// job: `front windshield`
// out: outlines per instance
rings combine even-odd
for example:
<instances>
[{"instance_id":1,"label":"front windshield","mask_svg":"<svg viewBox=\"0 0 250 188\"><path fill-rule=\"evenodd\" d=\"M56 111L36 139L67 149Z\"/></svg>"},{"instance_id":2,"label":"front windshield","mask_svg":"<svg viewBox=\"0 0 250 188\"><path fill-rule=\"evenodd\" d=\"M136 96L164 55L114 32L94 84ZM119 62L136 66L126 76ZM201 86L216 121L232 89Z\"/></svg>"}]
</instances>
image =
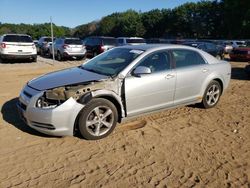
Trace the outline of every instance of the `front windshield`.
<instances>
[{"instance_id":1,"label":"front windshield","mask_svg":"<svg viewBox=\"0 0 250 188\"><path fill-rule=\"evenodd\" d=\"M104 53L89 61L81 66L82 68L96 73L110 76L114 76L118 74L120 72L134 60L141 54L145 51L140 50L136 50L124 48L114 48L105 53Z\"/></svg>"}]
</instances>

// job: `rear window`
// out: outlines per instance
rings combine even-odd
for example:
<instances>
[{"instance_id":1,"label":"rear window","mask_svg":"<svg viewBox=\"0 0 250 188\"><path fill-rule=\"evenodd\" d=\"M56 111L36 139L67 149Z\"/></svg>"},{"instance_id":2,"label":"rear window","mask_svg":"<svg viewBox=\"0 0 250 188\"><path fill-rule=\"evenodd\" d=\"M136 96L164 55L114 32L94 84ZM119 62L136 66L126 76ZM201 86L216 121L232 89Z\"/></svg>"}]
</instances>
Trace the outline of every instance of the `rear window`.
<instances>
[{"instance_id":1,"label":"rear window","mask_svg":"<svg viewBox=\"0 0 250 188\"><path fill-rule=\"evenodd\" d=\"M44 38L44 42L52 42L52 39L50 38Z\"/></svg>"},{"instance_id":2,"label":"rear window","mask_svg":"<svg viewBox=\"0 0 250 188\"><path fill-rule=\"evenodd\" d=\"M145 43L145 40L143 39L126 39L127 43Z\"/></svg>"},{"instance_id":3,"label":"rear window","mask_svg":"<svg viewBox=\"0 0 250 188\"><path fill-rule=\"evenodd\" d=\"M65 42L65 44L69 44L82 45L82 41L79 39L66 39Z\"/></svg>"},{"instance_id":4,"label":"rear window","mask_svg":"<svg viewBox=\"0 0 250 188\"><path fill-rule=\"evenodd\" d=\"M32 41L31 37L27 36L13 35L8 35L4 36L3 42L22 42L33 43L33 39Z\"/></svg>"},{"instance_id":5,"label":"rear window","mask_svg":"<svg viewBox=\"0 0 250 188\"><path fill-rule=\"evenodd\" d=\"M236 42L237 45L244 45L246 43L242 42Z\"/></svg>"},{"instance_id":6,"label":"rear window","mask_svg":"<svg viewBox=\"0 0 250 188\"><path fill-rule=\"evenodd\" d=\"M103 45L111 45L115 46L117 42L116 39L110 38L112 39L108 38L103 38Z\"/></svg>"}]
</instances>

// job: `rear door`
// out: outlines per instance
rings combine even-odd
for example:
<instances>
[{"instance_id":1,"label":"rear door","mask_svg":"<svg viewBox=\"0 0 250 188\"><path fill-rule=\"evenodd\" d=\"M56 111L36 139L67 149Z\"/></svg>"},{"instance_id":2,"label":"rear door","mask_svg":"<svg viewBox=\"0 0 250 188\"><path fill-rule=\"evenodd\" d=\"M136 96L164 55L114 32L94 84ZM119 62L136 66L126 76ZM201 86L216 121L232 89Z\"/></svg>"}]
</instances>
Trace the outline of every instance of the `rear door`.
<instances>
[{"instance_id":1,"label":"rear door","mask_svg":"<svg viewBox=\"0 0 250 188\"><path fill-rule=\"evenodd\" d=\"M175 63L176 77L176 87L174 100L174 104L177 105L191 102L199 100L202 96L199 95L203 84L210 71L209 66L206 62L198 52L192 50L182 49L178 49L174 50L171 50L173 59Z\"/></svg>"},{"instance_id":2,"label":"rear door","mask_svg":"<svg viewBox=\"0 0 250 188\"><path fill-rule=\"evenodd\" d=\"M142 61L138 63L134 69L139 66L143 66L147 67L151 69L152 73L138 76L137 77L132 74L128 75L125 79L125 93L127 113L128 116L131 116L146 112L157 110L165 107L173 105L174 94L176 78L174 70L172 70L170 60L170 54L166 51L160 51L149 55L142 60Z\"/></svg>"}]
</instances>

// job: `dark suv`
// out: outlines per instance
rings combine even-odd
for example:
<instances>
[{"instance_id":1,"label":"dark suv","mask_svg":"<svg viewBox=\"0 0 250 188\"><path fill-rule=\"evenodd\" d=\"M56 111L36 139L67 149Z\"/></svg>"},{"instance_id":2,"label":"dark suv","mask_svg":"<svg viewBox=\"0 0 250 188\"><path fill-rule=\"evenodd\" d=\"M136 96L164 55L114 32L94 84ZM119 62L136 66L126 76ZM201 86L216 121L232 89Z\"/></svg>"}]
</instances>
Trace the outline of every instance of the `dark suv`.
<instances>
[{"instance_id":1,"label":"dark suv","mask_svg":"<svg viewBox=\"0 0 250 188\"><path fill-rule=\"evenodd\" d=\"M96 36L98 37L90 37L86 39L86 41L85 46L87 51L86 56L89 57L94 57L99 54L112 48L116 46L117 46L117 42L115 38L113 37L100 37Z\"/></svg>"},{"instance_id":2,"label":"dark suv","mask_svg":"<svg viewBox=\"0 0 250 188\"><path fill-rule=\"evenodd\" d=\"M191 46L202 50L212 55L218 59L224 59L224 49L222 48L220 48L213 43L211 42L206 42L196 41L194 42L187 42L181 43L184 45Z\"/></svg>"},{"instance_id":3,"label":"dark suv","mask_svg":"<svg viewBox=\"0 0 250 188\"><path fill-rule=\"evenodd\" d=\"M41 56L45 56L49 54L49 48L51 44L52 46L52 38L50 37L41 37L38 42L37 47L37 53L41 55Z\"/></svg>"}]
</instances>

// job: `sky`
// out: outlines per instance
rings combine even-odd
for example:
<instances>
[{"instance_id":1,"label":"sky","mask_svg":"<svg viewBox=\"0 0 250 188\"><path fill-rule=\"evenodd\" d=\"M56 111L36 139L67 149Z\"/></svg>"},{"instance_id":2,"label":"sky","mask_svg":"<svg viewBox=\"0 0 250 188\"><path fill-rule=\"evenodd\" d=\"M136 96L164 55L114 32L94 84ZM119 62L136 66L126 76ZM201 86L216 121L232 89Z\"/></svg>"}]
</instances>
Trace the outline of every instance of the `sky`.
<instances>
[{"instance_id":1,"label":"sky","mask_svg":"<svg viewBox=\"0 0 250 188\"><path fill-rule=\"evenodd\" d=\"M21 23L30 24L37 24L41 23L50 22L50 15L53 21L56 25L70 27L72 28L80 25L88 23L92 21L99 20L103 17L116 12L122 12L131 9L143 12L158 8L158 9L167 8L171 9L187 2L197 2L201 0L70 0L5 0L0 0L0 22L5 23L12 23L17 24Z\"/></svg>"}]
</instances>

